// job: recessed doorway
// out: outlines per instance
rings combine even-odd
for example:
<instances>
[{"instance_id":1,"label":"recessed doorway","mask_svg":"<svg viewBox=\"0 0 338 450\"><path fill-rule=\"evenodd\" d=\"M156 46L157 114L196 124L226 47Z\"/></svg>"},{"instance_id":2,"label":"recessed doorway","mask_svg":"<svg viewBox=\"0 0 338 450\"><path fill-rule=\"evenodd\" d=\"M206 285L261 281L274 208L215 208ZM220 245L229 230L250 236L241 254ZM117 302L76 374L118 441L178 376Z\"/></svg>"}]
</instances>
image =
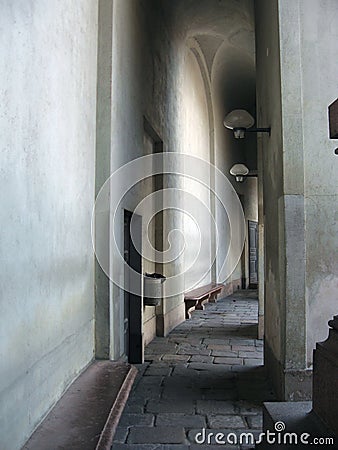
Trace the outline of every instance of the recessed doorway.
<instances>
[{"instance_id":1,"label":"recessed doorway","mask_svg":"<svg viewBox=\"0 0 338 450\"><path fill-rule=\"evenodd\" d=\"M125 278L124 303L124 353L130 363L143 363L143 346L142 317L143 308L142 305L142 258L137 248L142 248L142 217L127 210L124 210L124 259L127 263L124 274ZM133 269L136 273L134 277L129 268Z\"/></svg>"},{"instance_id":2,"label":"recessed doorway","mask_svg":"<svg viewBox=\"0 0 338 450\"><path fill-rule=\"evenodd\" d=\"M258 223L254 221L248 220L249 250L249 289L257 289L258 285Z\"/></svg>"}]
</instances>

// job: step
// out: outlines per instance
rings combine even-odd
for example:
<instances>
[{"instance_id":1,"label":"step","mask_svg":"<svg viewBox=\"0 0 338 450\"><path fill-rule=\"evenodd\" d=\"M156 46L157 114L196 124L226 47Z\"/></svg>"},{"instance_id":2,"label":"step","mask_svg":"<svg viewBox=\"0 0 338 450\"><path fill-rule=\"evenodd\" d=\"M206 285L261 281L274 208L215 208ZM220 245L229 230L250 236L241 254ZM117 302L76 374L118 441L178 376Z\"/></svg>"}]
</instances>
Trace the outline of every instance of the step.
<instances>
[{"instance_id":1,"label":"step","mask_svg":"<svg viewBox=\"0 0 338 450\"><path fill-rule=\"evenodd\" d=\"M24 450L70 449L75 450L110 450L117 425L127 400L137 372L135 367L123 362L103 361L95 361L75 380L56 404L23 447Z\"/></svg>"},{"instance_id":2,"label":"step","mask_svg":"<svg viewBox=\"0 0 338 450\"><path fill-rule=\"evenodd\" d=\"M312 401L302 401L300 402L265 402L263 405L263 431L266 433L268 431L275 433L275 438L278 439L278 434L281 434L281 444L276 443L270 444L265 442L256 447L262 449L282 448L286 449L303 448L309 448L313 449L318 448L327 448L333 450L338 448L338 441L333 432L329 430L316 414L312 410ZM283 437L284 433L297 433L298 445L284 445ZM329 438L334 440L334 444L325 443L316 445L313 438ZM301 443L301 435L305 433L309 434L308 438L304 437L310 442L306 445ZM286 442L289 443L288 439Z\"/></svg>"}]
</instances>

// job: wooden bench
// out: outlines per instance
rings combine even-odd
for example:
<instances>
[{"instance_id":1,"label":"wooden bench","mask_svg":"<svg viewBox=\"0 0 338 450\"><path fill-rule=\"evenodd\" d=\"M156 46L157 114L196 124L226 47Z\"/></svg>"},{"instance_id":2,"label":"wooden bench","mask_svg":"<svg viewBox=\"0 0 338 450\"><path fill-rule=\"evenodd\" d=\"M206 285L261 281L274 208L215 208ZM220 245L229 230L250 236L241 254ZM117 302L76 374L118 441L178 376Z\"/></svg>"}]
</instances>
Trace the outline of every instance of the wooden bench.
<instances>
[{"instance_id":1,"label":"wooden bench","mask_svg":"<svg viewBox=\"0 0 338 450\"><path fill-rule=\"evenodd\" d=\"M222 290L223 284L210 283L210 284L200 287L185 293L184 297L185 305L185 311L186 319L191 318L191 312L196 309L197 310L204 310L204 304L208 302L212 303L216 301L218 295Z\"/></svg>"},{"instance_id":2,"label":"wooden bench","mask_svg":"<svg viewBox=\"0 0 338 450\"><path fill-rule=\"evenodd\" d=\"M95 361L76 379L42 422L23 447L23 450L69 449L76 450L110 450L116 428L135 378L137 371L135 367L123 362L103 361Z\"/></svg>"}]
</instances>

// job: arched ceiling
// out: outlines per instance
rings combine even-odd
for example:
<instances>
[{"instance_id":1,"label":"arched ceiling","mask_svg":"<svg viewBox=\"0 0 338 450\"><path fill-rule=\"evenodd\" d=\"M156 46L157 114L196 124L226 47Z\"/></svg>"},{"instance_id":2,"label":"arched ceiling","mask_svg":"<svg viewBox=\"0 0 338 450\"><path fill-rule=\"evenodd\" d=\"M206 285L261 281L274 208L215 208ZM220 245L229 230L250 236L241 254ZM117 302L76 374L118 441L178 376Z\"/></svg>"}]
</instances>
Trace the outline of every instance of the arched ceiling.
<instances>
[{"instance_id":1,"label":"arched ceiling","mask_svg":"<svg viewBox=\"0 0 338 450\"><path fill-rule=\"evenodd\" d=\"M243 107L254 113L255 95L255 47L254 24L254 0L164 0L165 10L170 13L171 22L179 32L183 34L187 42L193 38L197 41L205 60L211 82L217 84L217 90L224 99L224 103L228 108Z\"/></svg>"},{"instance_id":2,"label":"arched ceiling","mask_svg":"<svg viewBox=\"0 0 338 450\"><path fill-rule=\"evenodd\" d=\"M219 36L223 39L229 39L241 29L253 32L254 25L254 9L253 0L163 0L167 8L170 4L172 17L176 24L180 23L182 27L190 36L198 34L205 34Z\"/></svg>"},{"instance_id":3,"label":"arched ceiling","mask_svg":"<svg viewBox=\"0 0 338 450\"><path fill-rule=\"evenodd\" d=\"M208 74L214 109L214 126L219 142L225 143L224 139L229 138L223 126L223 120L226 114L234 109L241 108L246 109L255 117L256 89L255 56L254 0L163 0L166 7L170 6L170 21L176 32L180 33L188 48L194 47L196 52L196 42L205 61L205 68ZM235 142L230 139L231 145L244 152L247 160L252 169L256 167L256 140L254 135L243 142Z\"/></svg>"}]
</instances>

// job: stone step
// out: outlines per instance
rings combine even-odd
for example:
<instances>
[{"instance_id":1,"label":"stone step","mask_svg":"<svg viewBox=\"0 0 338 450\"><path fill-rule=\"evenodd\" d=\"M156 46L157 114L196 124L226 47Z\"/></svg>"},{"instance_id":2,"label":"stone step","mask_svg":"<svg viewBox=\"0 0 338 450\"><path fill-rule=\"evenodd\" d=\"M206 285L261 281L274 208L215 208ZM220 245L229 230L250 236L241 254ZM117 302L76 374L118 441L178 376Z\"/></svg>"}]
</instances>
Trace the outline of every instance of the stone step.
<instances>
[{"instance_id":1,"label":"stone step","mask_svg":"<svg viewBox=\"0 0 338 450\"><path fill-rule=\"evenodd\" d=\"M281 448L285 449L304 448L338 449L338 440L313 411L311 401L303 401L301 402L265 402L263 408L263 432L275 433L275 435L270 437L270 442L265 441L256 448L263 449ZM284 437L286 433L295 433L291 439L297 439L297 444L293 441L293 445L290 444L289 437ZM331 439L331 441L317 441L314 439ZM277 439L281 439L280 444ZM272 442L275 438L276 442Z\"/></svg>"},{"instance_id":2,"label":"stone step","mask_svg":"<svg viewBox=\"0 0 338 450\"><path fill-rule=\"evenodd\" d=\"M117 425L127 400L137 372L135 367L122 362L104 361L95 361L74 381L33 434L24 446L22 450L45 450L51 448L51 442L53 449L92 450L109 450L111 446Z\"/></svg>"}]
</instances>

